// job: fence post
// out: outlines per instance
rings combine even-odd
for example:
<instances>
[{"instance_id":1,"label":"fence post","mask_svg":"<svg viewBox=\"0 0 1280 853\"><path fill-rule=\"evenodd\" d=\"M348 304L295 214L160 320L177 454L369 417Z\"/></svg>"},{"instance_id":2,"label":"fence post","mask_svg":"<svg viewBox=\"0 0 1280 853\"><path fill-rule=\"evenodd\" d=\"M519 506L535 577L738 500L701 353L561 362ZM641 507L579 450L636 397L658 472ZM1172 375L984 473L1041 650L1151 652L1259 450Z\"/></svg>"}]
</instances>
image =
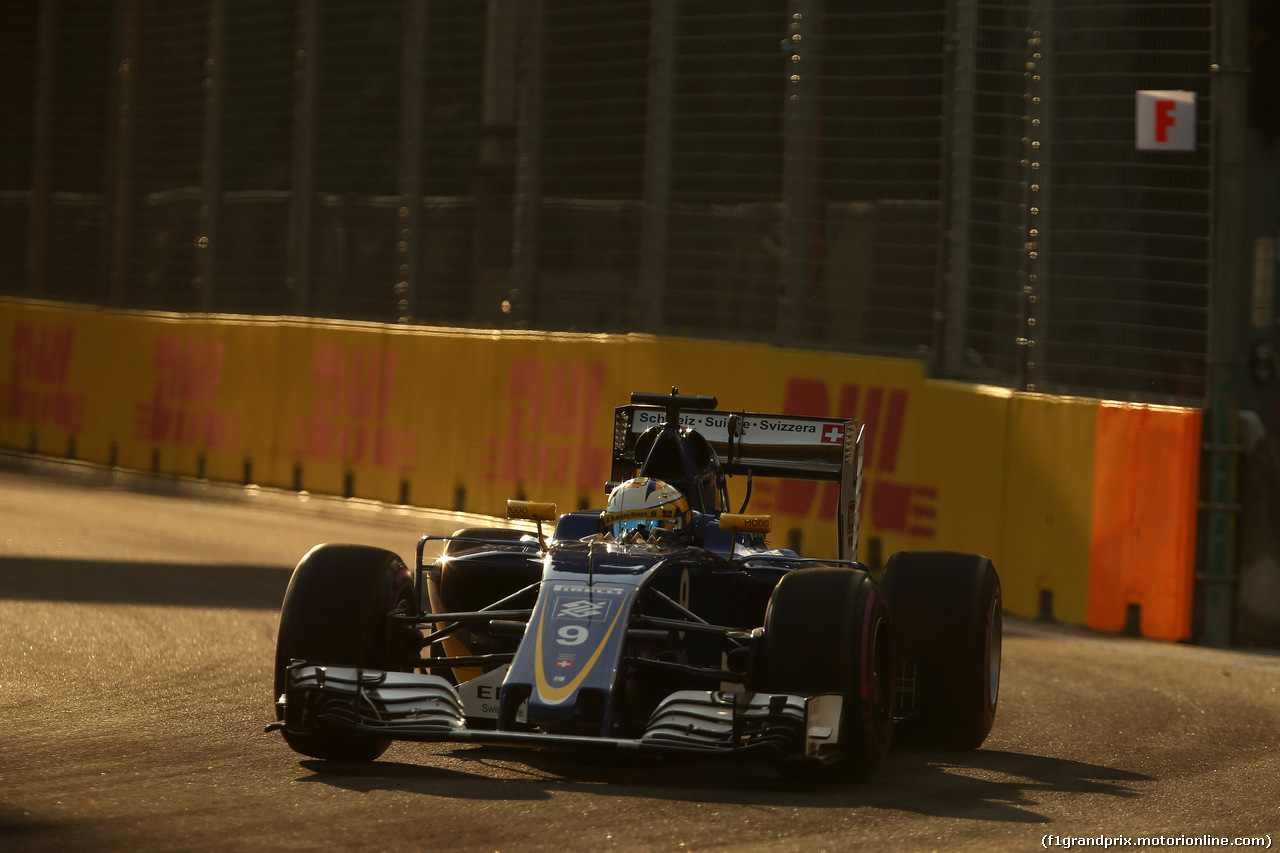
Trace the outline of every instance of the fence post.
<instances>
[{"instance_id":1,"label":"fence post","mask_svg":"<svg viewBox=\"0 0 1280 853\"><path fill-rule=\"evenodd\" d=\"M948 8L949 31L949 90L944 90L944 99L950 99L949 109L944 110L944 151L949 149L950 155L943 154L941 164L945 242L940 257L946 261L941 266L941 291L936 302L940 315L934 328L934 369L939 375L957 375L961 369L965 347L970 278L971 215L976 45L976 13L973 0L950 0Z\"/></svg>"},{"instance_id":2,"label":"fence post","mask_svg":"<svg viewBox=\"0 0 1280 853\"><path fill-rule=\"evenodd\" d=\"M541 203L540 130L541 126L544 7L542 0L526 0L520 4L520 30L518 39L517 72L515 199L512 256L512 283L508 309L516 326L527 326L536 311L536 293L538 238L537 228Z\"/></svg>"},{"instance_id":3,"label":"fence post","mask_svg":"<svg viewBox=\"0 0 1280 853\"><path fill-rule=\"evenodd\" d=\"M1215 64L1211 66L1212 126L1212 240L1210 276L1210 312L1207 369L1208 407L1204 450L1208 477L1207 500L1203 508L1208 530L1203 581L1204 597L1202 642L1208 646L1227 647L1232 642L1237 574L1235 542L1238 435L1239 377L1243 367L1237 344L1237 332L1241 327L1241 293L1245 286L1243 258L1243 197L1247 67L1247 11L1243 0L1213 0Z\"/></svg>"},{"instance_id":4,"label":"fence post","mask_svg":"<svg viewBox=\"0 0 1280 853\"><path fill-rule=\"evenodd\" d=\"M319 33L318 0L298 0L298 43L295 66L290 221L289 225L287 281L286 285L294 290L294 313L304 317L310 309L312 211L314 200L314 141Z\"/></svg>"},{"instance_id":5,"label":"fence post","mask_svg":"<svg viewBox=\"0 0 1280 853\"><path fill-rule=\"evenodd\" d=\"M108 160L110 172L110 203L109 224L105 231L109 232L109 306L121 306L126 302L133 212L133 175L135 155L137 73L136 68L141 39L141 0L120 0L114 31L114 53L116 76L113 83L114 127L110 132L112 149Z\"/></svg>"},{"instance_id":6,"label":"fence post","mask_svg":"<svg viewBox=\"0 0 1280 853\"><path fill-rule=\"evenodd\" d=\"M789 0L788 30L783 43L787 78L783 117L784 141L781 280L779 284L777 340L781 344L798 344L808 339L813 295L812 273L815 205L814 191L818 112L818 86L821 56L819 41L819 0Z\"/></svg>"},{"instance_id":7,"label":"fence post","mask_svg":"<svg viewBox=\"0 0 1280 853\"><path fill-rule=\"evenodd\" d=\"M516 42L519 19L518 0L487 0L481 105L481 123L474 195L472 253L472 301L470 319L493 325L506 318L500 309L511 288L511 272L514 153L516 114Z\"/></svg>"},{"instance_id":8,"label":"fence post","mask_svg":"<svg viewBox=\"0 0 1280 853\"><path fill-rule=\"evenodd\" d=\"M221 151L221 126L224 98L226 39L226 0L209 0L209 40L204 82L205 94L201 171L202 175L202 196L199 214L199 233L196 238L196 280L192 283L198 292L196 302L202 312L209 313L213 308L216 286L217 255L219 251L218 228L221 199L220 155Z\"/></svg>"},{"instance_id":9,"label":"fence post","mask_svg":"<svg viewBox=\"0 0 1280 853\"><path fill-rule=\"evenodd\" d=\"M1019 327L1016 343L1019 355L1015 368L1017 390L1036 391L1045 370L1045 290L1044 271L1047 267L1045 249L1047 238L1045 232L1049 193L1044 165L1049 148L1048 141L1047 104L1050 87L1045 79L1047 26L1051 17L1050 0L1033 0L1025 45L1024 76L1026 84L1022 121L1023 127L1021 168L1023 196L1020 291L1018 295Z\"/></svg>"},{"instance_id":10,"label":"fence post","mask_svg":"<svg viewBox=\"0 0 1280 853\"><path fill-rule=\"evenodd\" d=\"M57 19L55 0L40 0L39 6L36 86L32 134L32 168L30 188L26 293L30 296L41 295L47 287L47 253L50 215L52 126L53 104L53 80L56 67L55 46Z\"/></svg>"},{"instance_id":11,"label":"fence post","mask_svg":"<svg viewBox=\"0 0 1280 853\"><path fill-rule=\"evenodd\" d=\"M405 7L405 30L403 38L400 119L400 166L398 173L400 204L397 217L399 230L396 243L398 265L395 292L397 321L405 324L422 316L420 259L421 253L423 196L422 178L423 112L424 108L427 19L426 0L407 0Z\"/></svg>"},{"instance_id":12,"label":"fence post","mask_svg":"<svg viewBox=\"0 0 1280 853\"><path fill-rule=\"evenodd\" d=\"M663 325L670 227L671 167L671 141L673 118L674 45L675 38L674 0L652 0L650 18L649 59L642 221L638 298L641 304L634 307L631 319L638 321L639 329L657 334Z\"/></svg>"}]
</instances>

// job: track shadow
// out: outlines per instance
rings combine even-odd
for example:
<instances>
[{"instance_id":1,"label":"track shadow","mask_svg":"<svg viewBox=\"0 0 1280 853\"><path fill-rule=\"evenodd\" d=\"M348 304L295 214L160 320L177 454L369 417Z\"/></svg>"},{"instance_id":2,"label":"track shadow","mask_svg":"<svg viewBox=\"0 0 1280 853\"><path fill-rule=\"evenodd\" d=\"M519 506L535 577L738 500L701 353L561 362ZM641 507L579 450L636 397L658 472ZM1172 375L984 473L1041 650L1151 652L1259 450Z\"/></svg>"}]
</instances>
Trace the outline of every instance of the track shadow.
<instances>
[{"instance_id":1,"label":"track shadow","mask_svg":"<svg viewBox=\"0 0 1280 853\"><path fill-rule=\"evenodd\" d=\"M562 792L580 792L594 795L701 803L843 809L868 808L930 816L1013 823L1044 823L1050 819L1036 809L1047 795L1066 793L1101 795L1124 799L1141 796L1140 784L1155 781L1153 777L1116 768L1028 754L988 750L969 752L905 751L893 754L871 781L861 784L797 784L783 780L766 764L662 762L633 758L568 756L549 752L480 747L424 756L421 764L383 761L365 765L337 764L303 759L301 766L310 772L298 780L366 793L380 789L414 792L427 796L474 800L541 800Z\"/></svg>"},{"instance_id":2,"label":"track shadow","mask_svg":"<svg viewBox=\"0 0 1280 853\"><path fill-rule=\"evenodd\" d=\"M0 557L0 599L108 604L129 604L260 609L274 609L280 606L292 570L275 566L220 564L135 563L131 562L14 557Z\"/></svg>"},{"instance_id":3,"label":"track shadow","mask_svg":"<svg viewBox=\"0 0 1280 853\"><path fill-rule=\"evenodd\" d=\"M52 850L87 850L121 848L101 827L86 821L70 821L54 817L37 815L0 805L0 848L9 853L24 853L30 851L42 853Z\"/></svg>"}]
</instances>

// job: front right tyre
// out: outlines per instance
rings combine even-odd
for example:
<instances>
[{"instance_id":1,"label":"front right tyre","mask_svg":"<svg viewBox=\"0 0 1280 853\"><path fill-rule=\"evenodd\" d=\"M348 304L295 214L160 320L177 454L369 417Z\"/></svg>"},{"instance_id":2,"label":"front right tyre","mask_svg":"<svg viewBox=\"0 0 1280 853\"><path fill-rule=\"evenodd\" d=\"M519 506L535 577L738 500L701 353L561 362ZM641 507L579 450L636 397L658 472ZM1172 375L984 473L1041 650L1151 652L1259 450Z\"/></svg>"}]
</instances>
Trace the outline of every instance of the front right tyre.
<instances>
[{"instance_id":1,"label":"front right tyre","mask_svg":"<svg viewBox=\"0 0 1280 853\"><path fill-rule=\"evenodd\" d=\"M314 547L295 568L283 601L278 634L274 674L275 697L287 693L287 670L293 659L327 665L368 668L386 671L411 671L421 651L413 644L413 631L391 617L394 613L417 613L413 575L398 555L381 549L356 545L326 544ZM374 761L390 746L390 740L319 724L304 730L283 729L285 741L298 753L315 758L340 761Z\"/></svg>"},{"instance_id":2,"label":"front right tyre","mask_svg":"<svg viewBox=\"0 0 1280 853\"><path fill-rule=\"evenodd\" d=\"M893 614L896 645L904 690L897 735L901 744L950 749L975 749L984 742L994 722L998 701L1002 640L1002 598L1000 580L990 559L976 554L945 551L910 551L894 554L887 563L881 583Z\"/></svg>"}]
</instances>

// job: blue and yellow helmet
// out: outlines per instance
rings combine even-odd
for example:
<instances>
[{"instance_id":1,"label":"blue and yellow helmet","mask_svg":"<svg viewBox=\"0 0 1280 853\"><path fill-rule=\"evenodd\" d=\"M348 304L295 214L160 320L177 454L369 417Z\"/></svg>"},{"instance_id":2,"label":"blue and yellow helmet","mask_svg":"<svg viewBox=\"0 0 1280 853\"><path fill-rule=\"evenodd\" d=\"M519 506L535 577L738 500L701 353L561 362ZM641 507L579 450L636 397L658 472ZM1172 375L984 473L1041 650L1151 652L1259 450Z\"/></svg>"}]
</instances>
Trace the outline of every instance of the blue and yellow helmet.
<instances>
[{"instance_id":1,"label":"blue and yellow helmet","mask_svg":"<svg viewBox=\"0 0 1280 853\"><path fill-rule=\"evenodd\" d=\"M650 531L657 529L678 530L690 523L691 517L689 502L679 490L658 479L641 477L622 482L610 494L606 508L601 517L601 531L617 539L630 530L642 528Z\"/></svg>"}]
</instances>

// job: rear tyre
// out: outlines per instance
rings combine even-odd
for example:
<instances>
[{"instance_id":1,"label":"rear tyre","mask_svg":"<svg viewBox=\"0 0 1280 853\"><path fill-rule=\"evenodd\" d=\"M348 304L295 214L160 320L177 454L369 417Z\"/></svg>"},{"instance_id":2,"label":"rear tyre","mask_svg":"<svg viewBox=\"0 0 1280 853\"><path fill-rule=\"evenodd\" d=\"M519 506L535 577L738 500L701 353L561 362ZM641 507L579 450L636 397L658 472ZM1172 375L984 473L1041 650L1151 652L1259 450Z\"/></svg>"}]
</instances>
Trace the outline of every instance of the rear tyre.
<instances>
[{"instance_id":1,"label":"rear tyre","mask_svg":"<svg viewBox=\"0 0 1280 853\"><path fill-rule=\"evenodd\" d=\"M899 744L951 749L976 749L984 742L994 721L998 699L1002 637L1002 604L1000 580L990 559L979 555L944 551L899 552L889 559L881 583L893 615L895 640L903 687L915 687L905 692L896 731Z\"/></svg>"},{"instance_id":2,"label":"rear tyre","mask_svg":"<svg viewBox=\"0 0 1280 853\"><path fill-rule=\"evenodd\" d=\"M295 569L285 595L280 619L274 674L275 696L286 693L288 666L292 660L305 660L335 666L362 667L387 671L411 671L420 651L412 641L416 632L398 625L389 615L394 612L416 613L413 575L401 559L392 552L366 546L324 544L309 551ZM283 731L286 742L297 752L314 758L342 761L374 761L389 747L391 740L340 730L317 729L305 732Z\"/></svg>"},{"instance_id":3,"label":"rear tyre","mask_svg":"<svg viewBox=\"0 0 1280 853\"><path fill-rule=\"evenodd\" d=\"M758 654L760 690L767 693L838 693L844 695L839 740L842 755L835 763L822 765L812 759L782 759L777 768L786 776L798 779L837 779L860 782L877 769L887 753L893 730L892 703L892 633L888 606L876 582L861 570L827 567L796 570L785 574L773 591L765 617L764 635Z\"/></svg>"}]
</instances>

